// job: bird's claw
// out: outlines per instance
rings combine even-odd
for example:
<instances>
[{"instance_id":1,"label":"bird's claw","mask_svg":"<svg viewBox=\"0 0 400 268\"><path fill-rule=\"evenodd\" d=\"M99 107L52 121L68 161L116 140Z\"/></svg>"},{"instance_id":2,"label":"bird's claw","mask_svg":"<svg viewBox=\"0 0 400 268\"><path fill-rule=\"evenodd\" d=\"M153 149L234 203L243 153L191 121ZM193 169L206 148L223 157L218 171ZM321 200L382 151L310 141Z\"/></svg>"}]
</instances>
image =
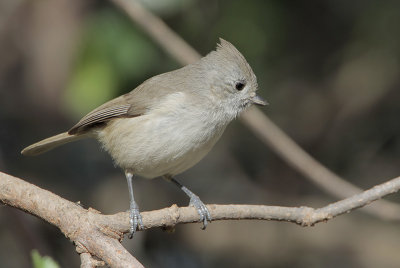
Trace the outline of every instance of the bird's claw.
<instances>
[{"instance_id":1,"label":"bird's claw","mask_svg":"<svg viewBox=\"0 0 400 268\"><path fill-rule=\"evenodd\" d=\"M200 221L204 222L203 223L203 227L202 228L203 230L206 229L208 222L211 222L212 218L210 213L206 206L200 199L197 195L192 195L190 199L189 207L190 206L195 207L200 217Z\"/></svg>"},{"instance_id":2,"label":"bird's claw","mask_svg":"<svg viewBox=\"0 0 400 268\"><path fill-rule=\"evenodd\" d=\"M142 220L142 216L141 218L140 212L138 208L133 208L131 209L130 210L130 229L129 236L130 240L132 238L134 233L138 230L144 229L144 226Z\"/></svg>"}]
</instances>

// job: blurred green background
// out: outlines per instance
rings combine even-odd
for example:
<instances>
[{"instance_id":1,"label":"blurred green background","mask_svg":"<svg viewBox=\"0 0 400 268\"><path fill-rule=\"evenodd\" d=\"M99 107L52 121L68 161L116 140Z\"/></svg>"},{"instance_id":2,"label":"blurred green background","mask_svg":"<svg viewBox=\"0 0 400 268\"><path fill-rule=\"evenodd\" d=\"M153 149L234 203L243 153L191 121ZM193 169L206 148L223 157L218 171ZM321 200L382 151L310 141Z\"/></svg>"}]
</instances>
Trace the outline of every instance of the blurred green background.
<instances>
[{"instance_id":1,"label":"blurred green background","mask_svg":"<svg viewBox=\"0 0 400 268\"><path fill-rule=\"evenodd\" d=\"M262 110L299 144L325 165L358 186L368 188L400 174L400 78L399 74L400 44L400 1L333 1L290 1L284 0L250 1L175 0L163 1L148 0L142 2L203 55L214 49L219 37L232 42L246 57L257 76L261 95L271 104ZM122 12L108 1L48 0L2 0L0 4L0 170L22 178L72 201L77 201L108 214L128 210L128 193L123 172L113 166L111 159L92 139L65 146L35 158L23 157L19 153L22 148L41 139L68 129L93 108L112 98L129 91L151 76L178 68L179 64L172 59ZM400 229L397 223L385 222L357 211L311 228L303 228L289 223L246 221L214 222L203 232L198 224L178 226L173 234L156 229L138 233L132 240L124 240L123 244L147 267L399 267ZM177 177L189 188L199 195L205 203L267 204L274 205L319 207L336 200L311 183L291 168L258 140L248 129L237 121L232 123L212 152L196 166ZM79 267L79 258L72 244L55 228L36 218L3 205L0 209L0 267L30 267L30 250L37 248L41 255L49 255L63 267ZM161 208L174 204L187 205L188 200L179 190L161 179L149 180L137 179L134 183L136 198L142 211ZM399 197L391 196L390 200L399 201Z\"/></svg>"}]
</instances>

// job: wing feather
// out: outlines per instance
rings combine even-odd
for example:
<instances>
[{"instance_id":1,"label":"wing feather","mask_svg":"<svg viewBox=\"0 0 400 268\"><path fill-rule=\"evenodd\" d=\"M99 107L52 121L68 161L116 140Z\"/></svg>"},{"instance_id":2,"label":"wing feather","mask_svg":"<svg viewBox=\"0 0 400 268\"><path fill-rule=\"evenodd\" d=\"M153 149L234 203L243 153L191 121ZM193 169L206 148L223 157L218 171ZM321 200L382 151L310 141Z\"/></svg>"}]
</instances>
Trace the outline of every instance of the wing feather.
<instances>
[{"instance_id":1,"label":"wing feather","mask_svg":"<svg viewBox=\"0 0 400 268\"><path fill-rule=\"evenodd\" d=\"M181 81L187 81L182 77L177 77L182 73L178 70L158 75L147 80L132 91L126 94L116 98L100 106L85 116L67 132L71 135L84 132L92 127L108 121L114 118L123 117L134 117L142 115L158 105L167 95L177 92L177 88L181 87L185 87L190 90L190 85L186 85Z\"/></svg>"},{"instance_id":2,"label":"wing feather","mask_svg":"<svg viewBox=\"0 0 400 268\"><path fill-rule=\"evenodd\" d=\"M131 106L130 104L126 102L124 96L121 96L102 105L85 116L75 125L67 132L70 134L75 134L79 132L87 129L91 127L100 123L103 123L113 118L120 117L129 116L133 117L135 115L129 115L128 112Z\"/></svg>"}]
</instances>

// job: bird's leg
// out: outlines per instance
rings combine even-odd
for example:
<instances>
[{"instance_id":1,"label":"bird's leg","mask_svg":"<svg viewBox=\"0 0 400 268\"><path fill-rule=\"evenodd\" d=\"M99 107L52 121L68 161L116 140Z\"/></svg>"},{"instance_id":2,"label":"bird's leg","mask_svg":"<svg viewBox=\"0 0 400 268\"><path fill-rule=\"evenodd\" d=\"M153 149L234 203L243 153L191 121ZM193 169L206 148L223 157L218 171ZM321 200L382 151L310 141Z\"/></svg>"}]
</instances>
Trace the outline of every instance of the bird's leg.
<instances>
[{"instance_id":1,"label":"bird's leg","mask_svg":"<svg viewBox=\"0 0 400 268\"><path fill-rule=\"evenodd\" d=\"M174 177L169 175L165 175L164 178L168 181L172 182L173 183L181 189L190 199L189 207L190 206L192 206L196 208L202 222L203 222L203 226L202 228L204 231L209 221L210 223L212 219L209 211L205 205L200 199L200 198L187 188L177 181Z\"/></svg>"},{"instance_id":2,"label":"bird's leg","mask_svg":"<svg viewBox=\"0 0 400 268\"><path fill-rule=\"evenodd\" d=\"M137 204L134 199L133 186L132 184L133 174L129 172L125 172L126 177L128 185L129 194L130 200L130 229L129 236L130 240L133 236L133 235L137 229L143 229L143 225L142 218L140 214L138 205Z\"/></svg>"}]
</instances>

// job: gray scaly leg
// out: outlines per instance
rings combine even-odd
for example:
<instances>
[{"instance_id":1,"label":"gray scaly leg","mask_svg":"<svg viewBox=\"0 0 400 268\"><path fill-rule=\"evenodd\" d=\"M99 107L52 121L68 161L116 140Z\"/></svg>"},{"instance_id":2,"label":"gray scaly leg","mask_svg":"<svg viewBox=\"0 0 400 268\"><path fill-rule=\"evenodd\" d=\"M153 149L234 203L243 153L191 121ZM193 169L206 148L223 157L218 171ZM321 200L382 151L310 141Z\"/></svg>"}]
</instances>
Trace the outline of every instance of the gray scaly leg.
<instances>
[{"instance_id":1,"label":"gray scaly leg","mask_svg":"<svg viewBox=\"0 0 400 268\"><path fill-rule=\"evenodd\" d=\"M126 178L127 180L130 199L130 229L129 236L130 240L133 236L133 235L138 228L143 230L143 225L142 218L139 211L139 208L134 199L133 188L132 181L133 177L134 177L132 173L128 172L125 172Z\"/></svg>"},{"instance_id":2,"label":"gray scaly leg","mask_svg":"<svg viewBox=\"0 0 400 268\"><path fill-rule=\"evenodd\" d=\"M212 219L210 213L205 205L200 199L199 197L192 192L187 188L177 181L174 177L169 175L165 175L164 178L169 181L170 181L180 188L190 199L190 201L189 205L195 207L200 217L200 220L204 223L202 228L204 231L209 221L210 223Z\"/></svg>"}]
</instances>

